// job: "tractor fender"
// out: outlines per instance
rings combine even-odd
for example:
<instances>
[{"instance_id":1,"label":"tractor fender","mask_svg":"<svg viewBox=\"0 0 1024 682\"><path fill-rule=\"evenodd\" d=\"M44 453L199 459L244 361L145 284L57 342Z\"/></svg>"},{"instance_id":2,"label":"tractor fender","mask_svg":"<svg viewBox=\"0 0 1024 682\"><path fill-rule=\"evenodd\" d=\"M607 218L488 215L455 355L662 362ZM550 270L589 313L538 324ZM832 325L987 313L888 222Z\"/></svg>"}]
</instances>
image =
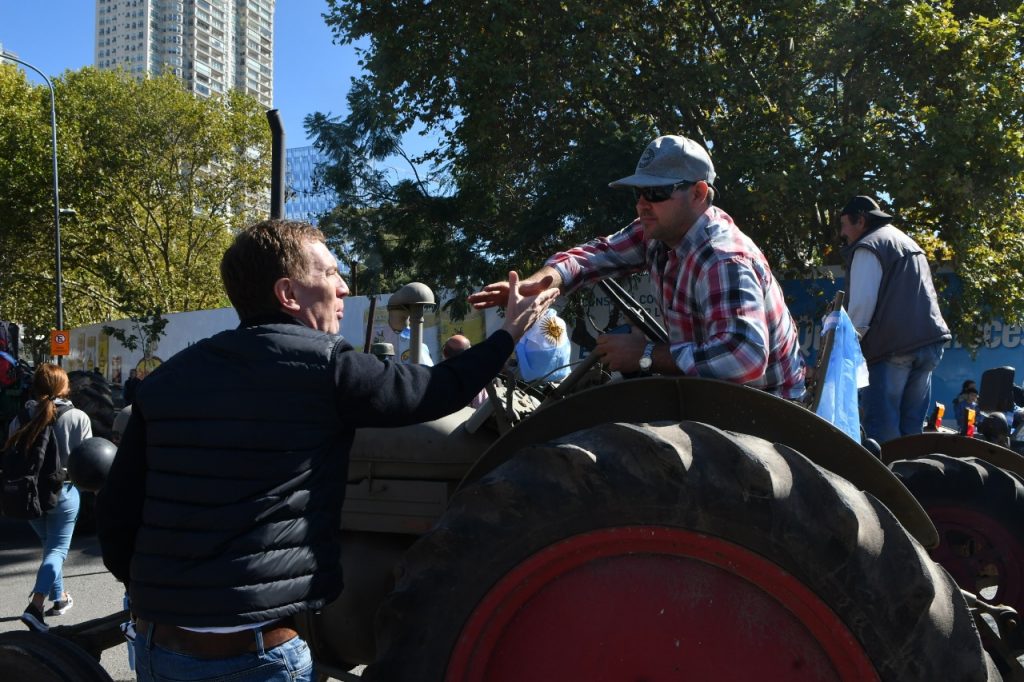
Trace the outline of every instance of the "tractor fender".
<instances>
[{"instance_id":1,"label":"tractor fender","mask_svg":"<svg viewBox=\"0 0 1024 682\"><path fill-rule=\"evenodd\" d=\"M718 380L688 377L650 377L609 383L585 390L558 401L545 404L492 444L474 464L459 485L459 489L479 479L528 445L543 443L583 429L610 422L639 423L688 420L706 423L721 429L754 436L791 447L819 466L849 481L859 489L876 497L889 509L919 543L928 548L936 547L939 539L936 529L922 507L906 488L881 461L830 423L798 404L746 386Z\"/></svg>"},{"instance_id":2,"label":"tractor fender","mask_svg":"<svg viewBox=\"0 0 1024 682\"><path fill-rule=\"evenodd\" d=\"M889 441L882 445L881 454L882 462L888 465L897 460L908 459L937 453L960 459L974 457L1024 478L1024 457L1012 450L984 440L968 437L953 433L931 432L906 436Z\"/></svg>"}]
</instances>

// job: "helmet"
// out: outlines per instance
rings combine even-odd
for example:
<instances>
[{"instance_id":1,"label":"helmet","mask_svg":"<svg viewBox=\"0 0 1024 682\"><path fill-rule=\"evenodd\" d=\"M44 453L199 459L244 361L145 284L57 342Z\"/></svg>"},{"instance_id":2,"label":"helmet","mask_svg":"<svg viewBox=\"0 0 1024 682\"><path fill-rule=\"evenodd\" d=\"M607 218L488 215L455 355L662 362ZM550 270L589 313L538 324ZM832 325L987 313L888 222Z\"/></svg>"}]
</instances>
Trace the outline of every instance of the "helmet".
<instances>
[{"instance_id":1,"label":"helmet","mask_svg":"<svg viewBox=\"0 0 1024 682\"><path fill-rule=\"evenodd\" d=\"M863 437L861 445L877 458L881 460L881 447L877 440L871 438Z\"/></svg>"},{"instance_id":2,"label":"helmet","mask_svg":"<svg viewBox=\"0 0 1024 682\"><path fill-rule=\"evenodd\" d=\"M68 471L70 480L81 490L89 492L98 492L103 485L118 448L110 441L101 437L92 437L84 440L71 451L68 460Z\"/></svg>"},{"instance_id":3,"label":"helmet","mask_svg":"<svg viewBox=\"0 0 1024 682\"><path fill-rule=\"evenodd\" d=\"M998 412L994 412L987 415L978 427L978 431L986 441L1003 445L1008 439L1010 433L1008 421L1005 414Z\"/></svg>"}]
</instances>

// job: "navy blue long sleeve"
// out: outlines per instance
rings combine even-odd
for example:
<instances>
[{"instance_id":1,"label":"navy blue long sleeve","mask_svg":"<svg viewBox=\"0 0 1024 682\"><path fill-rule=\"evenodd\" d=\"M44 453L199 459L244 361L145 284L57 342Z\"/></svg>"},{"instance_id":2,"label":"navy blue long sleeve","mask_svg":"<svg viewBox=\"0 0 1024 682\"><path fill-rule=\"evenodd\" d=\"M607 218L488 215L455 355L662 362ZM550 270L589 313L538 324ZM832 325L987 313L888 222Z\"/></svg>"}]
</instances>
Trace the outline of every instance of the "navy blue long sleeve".
<instances>
[{"instance_id":1,"label":"navy blue long sleeve","mask_svg":"<svg viewBox=\"0 0 1024 682\"><path fill-rule=\"evenodd\" d=\"M367 427L391 427L433 420L462 408L498 373L515 346L511 335L502 330L458 356L432 367L385 362L372 355L356 352L347 341L339 340L333 351L334 391L339 424L344 429ZM133 411L105 485L97 499L97 530L105 565L117 579L127 584L130 577L130 565L146 499L146 403L144 399L134 403ZM337 485L346 485L343 477Z\"/></svg>"},{"instance_id":2,"label":"navy blue long sleeve","mask_svg":"<svg viewBox=\"0 0 1024 682\"><path fill-rule=\"evenodd\" d=\"M483 342L472 347L463 353L432 367L382 361L371 355L353 352L347 343L336 351L335 378L339 416L354 427L391 427L433 420L464 407L500 370L514 348L513 337L501 329Z\"/></svg>"}]
</instances>

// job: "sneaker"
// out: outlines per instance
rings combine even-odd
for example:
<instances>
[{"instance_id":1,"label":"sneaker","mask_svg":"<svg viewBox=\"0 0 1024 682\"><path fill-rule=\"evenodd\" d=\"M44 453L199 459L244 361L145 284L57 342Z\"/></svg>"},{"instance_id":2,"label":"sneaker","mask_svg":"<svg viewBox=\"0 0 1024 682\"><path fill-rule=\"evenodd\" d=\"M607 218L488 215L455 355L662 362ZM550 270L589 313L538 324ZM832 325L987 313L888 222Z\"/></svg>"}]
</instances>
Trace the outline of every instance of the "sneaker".
<instances>
[{"instance_id":1,"label":"sneaker","mask_svg":"<svg viewBox=\"0 0 1024 682\"><path fill-rule=\"evenodd\" d=\"M31 602L21 616L20 620L27 625L29 629L38 632L47 632L49 628L46 624L44 615L39 607L37 607Z\"/></svg>"},{"instance_id":2,"label":"sneaker","mask_svg":"<svg viewBox=\"0 0 1024 682\"><path fill-rule=\"evenodd\" d=\"M60 616L64 614L73 607L74 601L70 593L66 592L64 593L65 599L61 601L54 601L50 609L45 612L45 616Z\"/></svg>"}]
</instances>

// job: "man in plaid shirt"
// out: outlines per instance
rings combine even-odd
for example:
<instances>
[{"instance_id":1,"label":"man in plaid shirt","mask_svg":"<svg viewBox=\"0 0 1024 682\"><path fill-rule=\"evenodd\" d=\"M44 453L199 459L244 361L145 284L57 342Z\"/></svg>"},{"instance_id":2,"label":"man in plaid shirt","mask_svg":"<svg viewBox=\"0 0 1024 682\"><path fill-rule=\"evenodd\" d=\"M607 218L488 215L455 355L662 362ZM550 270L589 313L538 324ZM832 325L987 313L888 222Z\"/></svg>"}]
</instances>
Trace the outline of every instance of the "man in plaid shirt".
<instances>
[{"instance_id":1,"label":"man in plaid shirt","mask_svg":"<svg viewBox=\"0 0 1024 682\"><path fill-rule=\"evenodd\" d=\"M522 282L523 293L557 286L564 294L603 278L649 270L656 300L669 332L670 344L655 344L637 330L629 334L605 334L598 337L596 350L612 371L692 375L751 385L784 398L797 399L804 393L804 366L799 350L797 327L784 302L782 291L760 249L739 230L729 215L713 205L715 169L704 147L685 137L670 135L657 138L644 151L633 175L609 184L614 188L631 187L636 194L638 219L618 232L552 256L542 269ZM476 309L505 304L509 284L497 282L468 297Z\"/></svg>"}]
</instances>

